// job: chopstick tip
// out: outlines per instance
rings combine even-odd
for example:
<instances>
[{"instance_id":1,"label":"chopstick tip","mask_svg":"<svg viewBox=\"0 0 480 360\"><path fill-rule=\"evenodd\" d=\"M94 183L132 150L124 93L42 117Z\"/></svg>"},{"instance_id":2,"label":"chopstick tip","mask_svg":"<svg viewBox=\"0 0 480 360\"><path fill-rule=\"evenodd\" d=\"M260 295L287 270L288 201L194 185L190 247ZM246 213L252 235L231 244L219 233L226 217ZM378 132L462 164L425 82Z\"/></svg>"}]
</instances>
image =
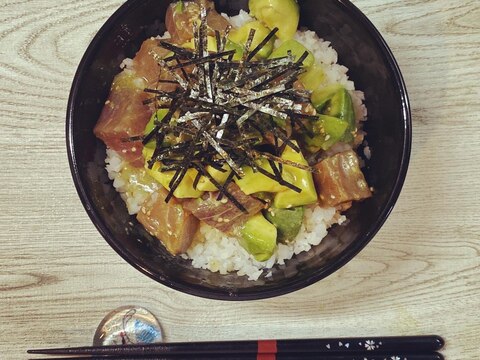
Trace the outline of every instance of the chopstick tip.
<instances>
[{"instance_id":1,"label":"chopstick tip","mask_svg":"<svg viewBox=\"0 0 480 360\"><path fill-rule=\"evenodd\" d=\"M445 341L442 337L438 335L434 335L435 341L436 341L437 349L435 350L441 350L445 345Z\"/></svg>"}]
</instances>

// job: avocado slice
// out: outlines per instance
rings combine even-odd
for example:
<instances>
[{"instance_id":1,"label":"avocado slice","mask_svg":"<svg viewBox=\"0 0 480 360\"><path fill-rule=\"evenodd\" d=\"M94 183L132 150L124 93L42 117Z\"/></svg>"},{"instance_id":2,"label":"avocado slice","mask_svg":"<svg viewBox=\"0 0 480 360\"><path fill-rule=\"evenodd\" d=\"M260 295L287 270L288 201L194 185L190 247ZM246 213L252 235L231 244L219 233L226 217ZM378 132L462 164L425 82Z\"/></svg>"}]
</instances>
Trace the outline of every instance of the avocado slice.
<instances>
[{"instance_id":1,"label":"avocado slice","mask_svg":"<svg viewBox=\"0 0 480 360\"><path fill-rule=\"evenodd\" d=\"M326 106L335 94L344 88L339 84L333 84L323 87L314 89L311 96L311 100L312 104L319 112L323 111Z\"/></svg>"},{"instance_id":2,"label":"avocado slice","mask_svg":"<svg viewBox=\"0 0 480 360\"><path fill-rule=\"evenodd\" d=\"M144 166L147 174L153 178L164 187L168 190L170 189L169 186L170 182L175 175L175 171L167 171L163 172L161 171L162 165L160 162L156 162L150 170L148 165L148 161L153 157L154 149L144 147L142 152L145 160L145 164ZM198 198L202 196L204 192L193 188L193 184L196 177L198 171L194 169L188 169L185 175L179 185L174 192L174 196L177 198Z\"/></svg>"},{"instance_id":3,"label":"avocado slice","mask_svg":"<svg viewBox=\"0 0 480 360\"><path fill-rule=\"evenodd\" d=\"M161 122L168 112L168 109L158 109L151 117L144 130L144 135L148 135L155 127L156 126L155 121L160 122ZM144 147L154 150L156 146L156 143L155 138L152 138Z\"/></svg>"},{"instance_id":4,"label":"avocado slice","mask_svg":"<svg viewBox=\"0 0 480 360\"><path fill-rule=\"evenodd\" d=\"M227 179L230 175L231 171L228 165L226 164L221 168L224 170L219 170L211 166L207 166L206 169L209 174L218 184L223 185ZM202 175L197 185L197 190L204 191L217 191L219 190L208 177Z\"/></svg>"},{"instance_id":5,"label":"avocado slice","mask_svg":"<svg viewBox=\"0 0 480 360\"><path fill-rule=\"evenodd\" d=\"M241 236L240 243L242 247L244 247L247 252L254 256L257 261L266 261L272 256L276 248L277 232L277 228L267 220L265 218L261 213L259 213L250 218L240 229Z\"/></svg>"},{"instance_id":6,"label":"avocado slice","mask_svg":"<svg viewBox=\"0 0 480 360\"><path fill-rule=\"evenodd\" d=\"M250 166L243 167L244 175L243 177L234 179L235 182L245 194L249 195L254 193L263 192L271 192L275 193L288 189L283 185L281 185L278 181L266 176L258 171L255 172ZM256 165L274 176L274 172L268 160L264 159L260 159L256 161ZM293 177L285 171L282 174L283 178L287 181Z\"/></svg>"},{"instance_id":7,"label":"avocado slice","mask_svg":"<svg viewBox=\"0 0 480 360\"><path fill-rule=\"evenodd\" d=\"M265 213L266 219L272 223L277 229L277 239L279 242L286 243L294 240L301 228L303 222L304 214L304 206L287 209L278 209L274 207L270 207Z\"/></svg>"},{"instance_id":8,"label":"avocado slice","mask_svg":"<svg viewBox=\"0 0 480 360\"><path fill-rule=\"evenodd\" d=\"M249 6L250 14L265 24L271 29L276 27L280 30L276 33L280 39L284 41L291 39L297 30L300 16L299 6L295 0L249 0Z\"/></svg>"},{"instance_id":9,"label":"avocado slice","mask_svg":"<svg viewBox=\"0 0 480 360\"><path fill-rule=\"evenodd\" d=\"M251 28L255 30L255 35L254 35L252 43L250 47L250 52L257 47L270 33L270 29L266 27L259 21L251 21L237 29L232 29L228 37L233 44L227 44L226 48L229 50L228 47L229 46L233 47L236 51L235 44L244 47L248 39ZM256 57L261 58L267 58L271 53L273 49L274 45L274 38L271 38L262 48L257 54ZM243 55L243 49L242 52Z\"/></svg>"},{"instance_id":10,"label":"avocado slice","mask_svg":"<svg viewBox=\"0 0 480 360\"><path fill-rule=\"evenodd\" d=\"M269 59L273 59L277 58L286 57L288 54L289 50L294 57L297 61L307 50L308 54L307 58L303 62L303 67L307 68L313 65L315 60L313 54L305 47L300 43L293 39L291 39L286 41L277 48L270 54Z\"/></svg>"},{"instance_id":11,"label":"avocado slice","mask_svg":"<svg viewBox=\"0 0 480 360\"><path fill-rule=\"evenodd\" d=\"M216 53L217 51L217 42L215 37L213 36L207 36L207 50L210 52ZM191 49L191 50L195 49L195 41L193 38L189 41L188 41L181 46L182 47L186 49Z\"/></svg>"},{"instance_id":12,"label":"avocado slice","mask_svg":"<svg viewBox=\"0 0 480 360\"><path fill-rule=\"evenodd\" d=\"M322 112L323 114L339 118L345 120L350 126L354 125L355 117L354 113L352 100L350 95L346 89L342 88L333 95L330 100L326 108L324 108Z\"/></svg>"},{"instance_id":13,"label":"avocado slice","mask_svg":"<svg viewBox=\"0 0 480 360\"><path fill-rule=\"evenodd\" d=\"M225 47L225 51L228 51L235 50L235 53L233 57L233 60L238 61L242 59L244 54L244 48L240 45L228 39L227 40Z\"/></svg>"},{"instance_id":14,"label":"avocado slice","mask_svg":"<svg viewBox=\"0 0 480 360\"><path fill-rule=\"evenodd\" d=\"M314 64L309 67L305 73L299 75L299 80L307 90L313 91L319 88L325 80L325 71L320 65Z\"/></svg>"},{"instance_id":15,"label":"avocado slice","mask_svg":"<svg viewBox=\"0 0 480 360\"><path fill-rule=\"evenodd\" d=\"M225 45L225 51L235 50L235 53L232 60L241 60L243 56L244 50L242 46L228 39ZM213 53L217 53L218 48L217 47L217 42L215 36L207 36L207 48L209 52ZM183 44L182 47L188 49L195 49L194 39L191 40Z\"/></svg>"},{"instance_id":16,"label":"avocado slice","mask_svg":"<svg viewBox=\"0 0 480 360\"><path fill-rule=\"evenodd\" d=\"M355 116L352 99L349 93L343 86L336 84L320 89L318 89L312 93L311 100L313 105L319 113L340 119L347 123L347 131L345 131L344 136L339 140L347 142L353 141L353 134L356 128L355 121Z\"/></svg>"},{"instance_id":17,"label":"avocado slice","mask_svg":"<svg viewBox=\"0 0 480 360\"><path fill-rule=\"evenodd\" d=\"M318 151L321 149L326 150L343 138L345 133L348 128L348 123L341 119L335 117L324 115L319 115L318 120L314 121L312 125L312 132L315 136L311 137L308 135L305 136L305 141L308 147L308 150L313 153Z\"/></svg>"},{"instance_id":18,"label":"avocado slice","mask_svg":"<svg viewBox=\"0 0 480 360\"><path fill-rule=\"evenodd\" d=\"M293 178L289 182L301 189L301 192L299 193L291 189L284 190L275 194L274 202L274 206L282 209L311 204L317 202L317 195L313 179L312 173L307 170L285 164L283 167L284 171L288 172ZM308 166L308 163L301 152L297 152L289 146L287 146L282 154L281 158L300 165Z\"/></svg>"}]
</instances>

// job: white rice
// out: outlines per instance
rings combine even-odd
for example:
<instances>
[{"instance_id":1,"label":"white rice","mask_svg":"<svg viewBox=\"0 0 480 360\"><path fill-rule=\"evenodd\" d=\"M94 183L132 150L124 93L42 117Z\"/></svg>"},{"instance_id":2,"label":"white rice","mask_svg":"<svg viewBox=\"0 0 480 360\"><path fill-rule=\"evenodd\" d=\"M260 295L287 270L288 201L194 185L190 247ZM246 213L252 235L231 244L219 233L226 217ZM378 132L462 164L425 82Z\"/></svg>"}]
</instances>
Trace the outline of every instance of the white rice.
<instances>
[{"instance_id":1,"label":"white rice","mask_svg":"<svg viewBox=\"0 0 480 360\"><path fill-rule=\"evenodd\" d=\"M201 223L199 231L205 241L197 243L188 249L186 254L181 255L186 259L191 259L193 267L205 269L223 274L235 272L240 276L247 276L249 280L256 280L276 264L281 265L299 253L310 250L314 246L318 245L327 234L329 228L335 224L341 224L346 221L346 217L338 214L334 208L322 208L317 205L306 209L302 226L299 233L293 241L287 244L278 244L277 248L271 258L263 262L259 262L242 247L237 238L229 236L206 224ZM349 92L352 98L357 122L365 121L367 114L367 110L364 104L364 95L362 91L355 90L354 84L347 76L348 69L344 66L337 64L338 58L337 52L332 48L330 42L322 40L314 31L297 31L294 38L314 54L316 65L322 68L325 74L325 86L338 83L343 85ZM149 194L161 186L152 179L148 186L142 186L132 181L132 169L114 150L107 150L106 169L115 188L120 194L127 206L129 213L133 215L137 213ZM241 10L237 16L230 17L225 14L221 14L236 28L254 20L247 12ZM132 59L125 59L120 67L128 69L132 67ZM367 158L371 156L370 149L367 145L364 151ZM167 33L160 38L170 37ZM145 177L145 170L141 170L142 174ZM277 39L276 46L281 43ZM339 151L338 148L331 151Z\"/></svg>"},{"instance_id":2,"label":"white rice","mask_svg":"<svg viewBox=\"0 0 480 360\"><path fill-rule=\"evenodd\" d=\"M257 280L266 269L271 269L275 264L284 265L285 261L304 251L309 251L313 246L318 245L327 234L328 228L334 224L341 224L346 220L346 216L338 216L336 212L335 208L322 208L317 206L312 209L306 209L303 223L300 231L293 242L286 244L278 244L277 248L271 258L266 261L259 262L242 247L237 238L228 236L216 229L206 224L201 224L200 231L205 241L192 246L184 257L192 260L192 265L196 268L208 269L213 272L218 272L222 274L226 274L230 272L235 272L240 276L246 275L249 280Z\"/></svg>"},{"instance_id":3,"label":"white rice","mask_svg":"<svg viewBox=\"0 0 480 360\"><path fill-rule=\"evenodd\" d=\"M133 59L129 58L126 58L121 62L120 67L122 70L126 68L127 69L132 69L133 67Z\"/></svg>"},{"instance_id":4,"label":"white rice","mask_svg":"<svg viewBox=\"0 0 480 360\"><path fill-rule=\"evenodd\" d=\"M270 269L276 264L282 265L294 255L310 250L312 246L318 245L327 234L328 229L334 224L341 224L346 220L346 216L339 216L334 208L323 208L316 206L305 210L304 220L299 233L293 242L286 244L279 244L275 252L269 260L262 262L256 261L240 244L237 238L229 236L202 222L200 226L200 233L205 240L194 245L182 256L187 259L192 259L192 267L205 269L223 274L235 272L240 276L246 275L249 280L257 280L266 269ZM111 149L107 149L106 168L109 178L113 181L113 185L124 201L131 216L138 213L150 194L162 187L146 174L144 169L137 169L132 167L120 157L118 153ZM142 177L141 185L137 180Z\"/></svg>"},{"instance_id":5,"label":"white rice","mask_svg":"<svg viewBox=\"0 0 480 360\"><path fill-rule=\"evenodd\" d=\"M241 27L245 24L254 20L254 18L249 15L250 14L243 10L240 10L239 14L235 16L229 17L227 14L223 13L221 15L228 20L232 27L237 28Z\"/></svg>"},{"instance_id":6,"label":"white rice","mask_svg":"<svg viewBox=\"0 0 480 360\"><path fill-rule=\"evenodd\" d=\"M106 149L107 156L105 160L107 173L109 177L113 182L114 187L124 201L130 215L136 215L140 210L142 205L147 199L150 194L158 190L161 185L147 175L145 170L132 167L120 157L118 153L110 149Z\"/></svg>"}]
</instances>

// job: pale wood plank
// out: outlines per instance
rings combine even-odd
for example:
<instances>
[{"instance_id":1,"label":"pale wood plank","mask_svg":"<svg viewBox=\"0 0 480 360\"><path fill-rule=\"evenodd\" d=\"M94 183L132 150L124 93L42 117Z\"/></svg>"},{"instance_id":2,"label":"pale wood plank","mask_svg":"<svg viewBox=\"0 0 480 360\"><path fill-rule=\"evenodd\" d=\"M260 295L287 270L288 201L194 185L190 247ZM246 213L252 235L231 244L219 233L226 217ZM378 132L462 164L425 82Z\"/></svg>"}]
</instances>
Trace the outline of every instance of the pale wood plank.
<instances>
[{"instance_id":1,"label":"pale wood plank","mask_svg":"<svg viewBox=\"0 0 480 360\"><path fill-rule=\"evenodd\" d=\"M0 158L1 203L0 228L0 359L22 359L27 348L45 346L82 345L89 343L97 324L106 312L118 306L133 303L145 306L160 316L168 341L277 337L281 338L358 335L394 335L437 332L449 341L445 352L449 359L480 359L478 310L480 306L480 222L478 218L480 202L480 116L478 75L480 71L480 4L476 1L453 2L445 0L405 1L355 0L355 4L365 12L387 40L403 71L411 99L414 123L414 143L410 170L399 202L386 224L368 247L348 265L325 280L306 289L276 299L244 303L216 302L184 295L155 283L126 264L104 241L90 222L79 201L72 183L65 151L64 122L68 93L76 67L89 41L112 12L123 3L119 0L68 2L59 3L51 0L0 1Z\"/></svg>"}]
</instances>

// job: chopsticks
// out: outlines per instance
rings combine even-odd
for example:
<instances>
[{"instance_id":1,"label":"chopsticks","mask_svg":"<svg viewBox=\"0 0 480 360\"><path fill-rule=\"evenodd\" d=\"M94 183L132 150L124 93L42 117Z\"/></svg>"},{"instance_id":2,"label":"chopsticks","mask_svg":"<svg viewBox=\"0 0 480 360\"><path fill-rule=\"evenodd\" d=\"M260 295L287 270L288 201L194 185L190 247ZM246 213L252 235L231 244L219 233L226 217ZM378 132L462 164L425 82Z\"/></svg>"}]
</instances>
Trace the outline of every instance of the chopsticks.
<instances>
[{"instance_id":1,"label":"chopsticks","mask_svg":"<svg viewBox=\"0 0 480 360\"><path fill-rule=\"evenodd\" d=\"M330 355L310 353L308 354L301 353L296 354L275 354L253 355L186 355L162 357L91 357L43 358L40 360L108 360L193 360L191 359L200 360L399 360L445 360L441 354L437 353L413 354L409 353L393 353L373 354L371 355L367 353L357 354Z\"/></svg>"},{"instance_id":2,"label":"chopsticks","mask_svg":"<svg viewBox=\"0 0 480 360\"><path fill-rule=\"evenodd\" d=\"M439 360L444 358L437 352L444 346L444 341L440 336L434 335L420 336L386 337L313 339L281 340L237 341L201 342L185 342L137 345L94 346L27 350L28 354L38 354L67 356L78 356L73 359L81 359L79 356L90 356L86 359L115 359L119 360L142 359L154 360L167 359L231 359L283 360L298 359L338 360L374 360L378 359L409 360Z\"/></svg>"}]
</instances>

